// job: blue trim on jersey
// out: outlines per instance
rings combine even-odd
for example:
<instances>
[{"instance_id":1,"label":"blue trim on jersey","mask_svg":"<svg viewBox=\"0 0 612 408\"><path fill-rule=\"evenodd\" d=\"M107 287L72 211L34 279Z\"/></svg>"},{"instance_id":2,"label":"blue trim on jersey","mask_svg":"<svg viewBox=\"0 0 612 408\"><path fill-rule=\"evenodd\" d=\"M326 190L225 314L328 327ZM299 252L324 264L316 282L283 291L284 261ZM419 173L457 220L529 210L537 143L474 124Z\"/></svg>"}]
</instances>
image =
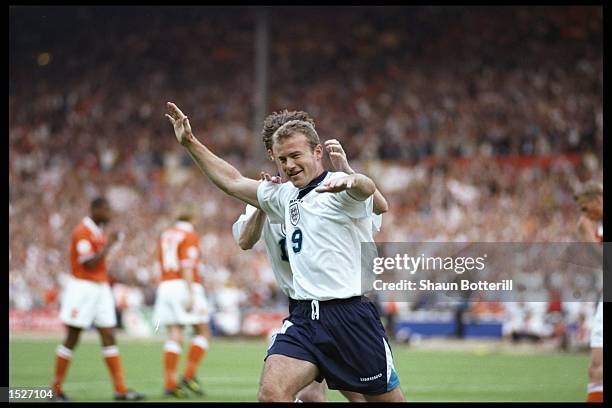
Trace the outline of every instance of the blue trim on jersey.
<instances>
[{"instance_id":1,"label":"blue trim on jersey","mask_svg":"<svg viewBox=\"0 0 612 408\"><path fill-rule=\"evenodd\" d=\"M387 391L390 391L399 386L399 378L395 370L396 369L392 369L391 375L389 381L387 385Z\"/></svg>"},{"instance_id":2,"label":"blue trim on jersey","mask_svg":"<svg viewBox=\"0 0 612 408\"><path fill-rule=\"evenodd\" d=\"M296 199L298 199L298 200L302 198L315 188L324 180L328 173L328 171L324 171L323 173L311 181L307 186L300 190Z\"/></svg>"}]
</instances>

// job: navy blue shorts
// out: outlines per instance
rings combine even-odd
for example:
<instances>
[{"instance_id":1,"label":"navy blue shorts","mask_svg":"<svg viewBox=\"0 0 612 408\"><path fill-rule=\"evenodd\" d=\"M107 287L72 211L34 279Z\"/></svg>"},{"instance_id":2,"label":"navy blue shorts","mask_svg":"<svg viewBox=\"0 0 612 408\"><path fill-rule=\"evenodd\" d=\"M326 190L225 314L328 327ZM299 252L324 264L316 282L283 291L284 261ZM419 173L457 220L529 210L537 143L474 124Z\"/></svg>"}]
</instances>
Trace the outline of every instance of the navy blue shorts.
<instances>
[{"instance_id":1,"label":"navy blue shorts","mask_svg":"<svg viewBox=\"0 0 612 408\"><path fill-rule=\"evenodd\" d=\"M267 355L279 354L311 362L318 366L320 374L316 381L320 382L325 379L330 389L350 391L371 395L378 395L390 391L399 385L399 379L393 365L392 352L379 315L373 303L365 297L358 296L353 298L327 301L290 301L290 316L284 320L282 328L271 340Z\"/></svg>"}]
</instances>

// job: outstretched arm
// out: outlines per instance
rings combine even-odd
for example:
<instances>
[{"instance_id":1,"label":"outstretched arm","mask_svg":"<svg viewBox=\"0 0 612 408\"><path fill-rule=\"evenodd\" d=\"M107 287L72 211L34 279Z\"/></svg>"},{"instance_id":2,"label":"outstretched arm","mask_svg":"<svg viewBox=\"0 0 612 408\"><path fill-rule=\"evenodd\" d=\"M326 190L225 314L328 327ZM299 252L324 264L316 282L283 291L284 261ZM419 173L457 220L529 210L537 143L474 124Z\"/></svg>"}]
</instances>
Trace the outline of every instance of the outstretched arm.
<instances>
[{"instance_id":1,"label":"outstretched arm","mask_svg":"<svg viewBox=\"0 0 612 408\"><path fill-rule=\"evenodd\" d=\"M259 185L258 181L242 176L239 171L230 164L215 155L205 146L197 140L192 131L187 116L174 104L168 101L167 106L169 113L165 115L173 126L176 137L179 143L185 147L194 161L200 169L214 184L226 193L258 208L260 207L257 197L257 189Z\"/></svg>"},{"instance_id":2,"label":"outstretched arm","mask_svg":"<svg viewBox=\"0 0 612 408\"><path fill-rule=\"evenodd\" d=\"M329 181L322 186L314 190L321 193L325 192L336 193L346 190L348 194L356 200L360 201L364 201L375 193L376 187L373 181L368 177L362 174L356 173L350 175L336 178Z\"/></svg>"},{"instance_id":3,"label":"outstretched arm","mask_svg":"<svg viewBox=\"0 0 612 408\"><path fill-rule=\"evenodd\" d=\"M344 172L348 174L355 174L355 171L349 166L347 157L340 143L335 138L324 142L329 155L331 163L335 170ZM378 189L376 188L373 199L373 212L378 215L387 212L389 207L387 201Z\"/></svg>"}]
</instances>

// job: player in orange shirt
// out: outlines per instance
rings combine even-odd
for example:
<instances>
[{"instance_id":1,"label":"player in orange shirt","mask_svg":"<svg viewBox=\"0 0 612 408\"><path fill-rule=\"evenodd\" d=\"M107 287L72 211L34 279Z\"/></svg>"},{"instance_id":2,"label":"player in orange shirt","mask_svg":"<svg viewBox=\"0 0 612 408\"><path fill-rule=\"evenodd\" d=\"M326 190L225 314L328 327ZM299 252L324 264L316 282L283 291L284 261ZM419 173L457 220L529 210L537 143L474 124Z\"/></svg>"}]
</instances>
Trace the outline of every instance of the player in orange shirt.
<instances>
[{"instance_id":1,"label":"player in orange shirt","mask_svg":"<svg viewBox=\"0 0 612 408\"><path fill-rule=\"evenodd\" d=\"M578 223L578 227L581 234L581 238L588 242L603 242L603 186L599 183L589 181L575 197L577 203L580 207L582 214ZM588 371L589 382L587 388L587 402L603 402L603 297L598 303L597 309L592 323L590 344L591 348L591 362Z\"/></svg>"},{"instance_id":2,"label":"player in orange shirt","mask_svg":"<svg viewBox=\"0 0 612 408\"><path fill-rule=\"evenodd\" d=\"M175 224L162 233L158 241L158 253L161 272L161 281L157 290L155 305L155 318L159 324L167 327L168 339L164 346L164 395L183 399L189 390L198 395L204 395L204 391L195 376L197 368L203 359L208 349L209 327L209 312L205 293L198 270L201 258L198 236L193 226L194 210L186 207L180 210ZM181 381L177 383L176 370L181 351L183 326L193 325L193 338L187 356L187 365Z\"/></svg>"},{"instance_id":3,"label":"player in orange shirt","mask_svg":"<svg viewBox=\"0 0 612 408\"><path fill-rule=\"evenodd\" d=\"M144 399L143 395L125 387L122 365L114 334L116 323L115 307L107 273L105 259L111 247L118 239L118 233L114 232L107 238L102 228L110 221L111 211L108 201L104 198L96 198L90 205L90 216L84 218L80 224L73 230L70 245L70 260L72 276L62 296L60 316L67 328L67 335L63 344L59 345L56 350L55 374L52 383L54 399L62 401L68 400L62 389L62 384L66 375L73 351L77 344L82 330L88 328L93 324L98 330L103 345L102 354L110 372L115 391L114 400L128 400L132 401Z\"/></svg>"}]
</instances>

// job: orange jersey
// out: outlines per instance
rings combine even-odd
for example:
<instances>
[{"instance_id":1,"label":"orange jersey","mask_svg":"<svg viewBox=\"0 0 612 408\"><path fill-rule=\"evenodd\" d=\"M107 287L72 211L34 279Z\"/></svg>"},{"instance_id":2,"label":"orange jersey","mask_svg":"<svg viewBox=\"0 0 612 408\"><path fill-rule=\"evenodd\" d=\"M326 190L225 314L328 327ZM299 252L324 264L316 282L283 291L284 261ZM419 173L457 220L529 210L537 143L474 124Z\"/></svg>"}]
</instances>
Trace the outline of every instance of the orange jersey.
<instances>
[{"instance_id":1,"label":"orange jersey","mask_svg":"<svg viewBox=\"0 0 612 408\"><path fill-rule=\"evenodd\" d=\"M191 224L186 222L177 222L175 225L162 233L158 241L158 259L160 264L161 274L161 281L176 279L183 279L181 268L191 268L193 271L193 278L194 282L202 283L198 272L198 268L201 257L201 253L199 245L199 238Z\"/></svg>"},{"instance_id":2,"label":"orange jersey","mask_svg":"<svg viewBox=\"0 0 612 408\"><path fill-rule=\"evenodd\" d=\"M76 278L100 282L108 282L105 258L101 259L94 268L86 268L83 263L90 259L102 250L107 241L107 239L103 232L94 222L91 218L85 217L81 223L75 227L72 233L70 247L70 260L72 273Z\"/></svg>"}]
</instances>

